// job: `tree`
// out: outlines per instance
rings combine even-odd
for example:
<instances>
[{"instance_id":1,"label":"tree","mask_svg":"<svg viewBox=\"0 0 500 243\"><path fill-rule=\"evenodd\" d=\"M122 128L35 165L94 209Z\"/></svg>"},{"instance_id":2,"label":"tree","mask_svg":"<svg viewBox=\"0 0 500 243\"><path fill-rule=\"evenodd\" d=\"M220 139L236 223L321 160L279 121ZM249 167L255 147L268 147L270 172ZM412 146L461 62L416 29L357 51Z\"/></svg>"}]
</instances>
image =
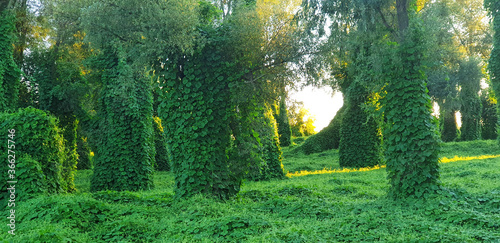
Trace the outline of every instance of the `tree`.
<instances>
[{"instance_id":1,"label":"tree","mask_svg":"<svg viewBox=\"0 0 500 243\"><path fill-rule=\"evenodd\" d=\"M329 60L335 79L337 88L344 94L345 110L342 115L342 121L340 131L339 156L339 162L342 166L353 167L372 166L381 163L381 142L379 126L375 117L369 109L371 105L370 98L374 93L379 92L383 85L377 84L377 71L381 68L374 60L379 58L381 37L385 31L373 20L385 6L383 4L369 3L361 1L349 1L344 3L332 2L327 6L328 12L333 20L331 41L331 56ZM336 45L336 41L342 41Z\"/></svg>"},{"instance_id":2,"label":"tree","mask_svg":"<svg viewBox=\"0 0 500 243\"><path fill-rule=\"evenodd\" d=\"M500 93L500 30L500 2L492 0L485 0L484 4L489 13L492 18L492 23L494 32L493 39L493 48L490 56L488 68L490 73L490 78L493 90L495 94ZM497 116L500 115L500 109L497 103ZM498 140L500 137L497 136Z\"/></svg>"},{"instance_id":3,"label":"tree","mask_svg":"<svg viewBox=\"0 0 500 243\"><path fill-rule=\"evenodd\" d=\"M431 111L432 107L425 83L425 77L422 71L422 64L425 52L425 33L419 20L416 3L405 0L398 0L396 3L398 32L395 39L399 42L393 48L396 60L386 66L392 69L386 89L387 93L384 102L384 114L387 120L384 130L384 141L386 148L387 171L390 182L389 196L402 199L407 197L424 198L438 189L439 179L439 172L438 157L439 145L435 126L432 122Z\"/></svg>"},{"instance_id":4,"label":"tree","mask_svg":"<svg viewBox=\"0 0 500 243\"><path fill-rule=\"evenodd\" d=\"M467 60L462 61L456 77L459 81L458 82L461 86L460 92L462 121L461 134L461 140L466 141L477 140L481 138L481 128L480 121L482 112L481 101L479 96L479 92L481 89L480 83L483 76L480 64L482 62L478 59L470 58Z\"/></svg>"},{"instance_id":5,"label":"tree","mask_svg":"<svg viewBox=\"0 0 500 243\"><path fill-rule=\"evenodd\" d=\"M482 127L481 128L482 136L481 134L482 139L488 140L492 140L497 138L497 130L496 126L498 120L496 110L496 105L497 101L492 93L491 87L481 94L482 109L481 122Z\"/></svg>"},{"instance_id":6,"label":"tree","mask_svg":"<svg viewBox=\"0 0 500 243\"><path fill-rule=\"evenodd\" d=\"M398 0L394 2L382 1L354 1L334 1L328 2L324 5L318 3L311 5L321 9L326 9L332 19L332 36L329 47L333 46L330 58L338 88L347 87L358 77L349 74L350 65L363 65L368 72L369 82L364 82L364 86L373 92L380 92L383 96L380 102L382 106L376 114L383 115L385 123L383 129L385 152L388 176L391 185L389 193L392 198L403 198L412 197L421 198L438 189L439 172L438 167L438 151L439 145L436 131L436 125L432 123L430 98L425 83L424 66L426 46L425 33L419 16L424 6L422 1ZM365 32L372 37L367 40L370 52L366 51L357 53L366 53L367 58L363 58L357 63L351 61L355 55L345 57L344 53L350 50L349 45L345 40L351 38L354 29L372 29L376 30ZM363 50L363 45L359 45L359 49ZM344 118L344 123L349 121Z\"/></svg>"},{"instance_id":7,"label":"tree","mask_svg":"<svg viewBox=\"0 0 500 243\"><path fill-rule=\"evenodd\" d=\"M7 6L6 4L3 9L0 9L0 111L14 110L16 108L19 89L19 85L20 71L14 60L13 56L14 50L13 45L15 38L15 18L10 9L5 9Z\"/></svg>"},{"instance_id":8,"label":"tree","mask_svg":"<svg viewBox=\"0 0 500 243\"><path fill-rule=\"evenodd\" d=\"M153 137L153 121L152 78L147 69L158 62L191 51L195 35L194 28L197 22L194 1L145 2L133 0L125 1L99 1L86 8L82 19L89 39L100 51L92 61L95 76L102 82L97 113L94 119L96 129L93 138L96 142L94 173L91 182L91 191L108 190L143 190L152 188L153 161L155 153Z\"/></svg>"},{"instance_id":9,"label":"tree","mask_svg":"<svg viewBox=\"0 0 500 243\"><path fill-rule=\"evenodd\" d=\"M278 125L278 130L280 145L284 147L290 146L291 144L291 130L290 123L288 117L285 99L282 98L280 102L279 103L279 111L278 116L276 120Z\"/></svg>"},{"instance_id":10,"label":"tree","mask_svg":"<svg viewBox=\"0 0 500 243\"><path fill-rule=\"evenodd\" d=\"M339 164L343 167L363 167L374 166L380 163L382 159L381 146L381 137L379 136L378 125L374 117L370 116L368 112L363 108L364 103L368 98L368 91L358 82L354 81L349 87L346 94L346 107L342 117L343 121L340 130L339 155Z\"/></svg>"},{"instance_id":11,"label":"tree","mask_svg":"<svg viewBox=\"0 0 500 243\"><path fill-rule=\"evenodd\" d=\"M314 124L315 119L309 115L309 110L303 107L303 102L294 102L289 109L289 113L290 125L292 136L296 137L309 136L314 134ZM307 120L304 119L307 117Z\"/></svg>"}]
</instances>

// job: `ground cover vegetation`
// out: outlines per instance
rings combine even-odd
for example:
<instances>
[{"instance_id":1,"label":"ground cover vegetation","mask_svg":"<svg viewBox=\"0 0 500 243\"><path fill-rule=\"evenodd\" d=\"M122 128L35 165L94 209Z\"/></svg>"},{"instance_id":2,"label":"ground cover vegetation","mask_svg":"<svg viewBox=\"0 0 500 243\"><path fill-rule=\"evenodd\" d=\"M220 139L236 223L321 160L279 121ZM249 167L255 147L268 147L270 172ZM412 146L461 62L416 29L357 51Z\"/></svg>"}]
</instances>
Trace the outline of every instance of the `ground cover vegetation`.
<instances>
[{"instance_id":1,"label":"ground cover vegetation","mask_svg":"<svg viewBox=\"0 0 500 243\"><path fill-rule=\"evenodd\" d=\"M398 0L394 1L246 0L173 0L169 1L97 0L9 0L0 2L0 138L3 148L1 174L11 181L2 179L0 193L2 217L16 207L15 231L2 230L0 239L5 241L146 242L282 241L286 242L337 241L500 241L499 183L500 151L497 139L499 76L498 34L500 2L493 0ZM344 94L344 104L329 125L318 133L314 132L314 119L301 104L288 98L288 91L309 85L330 88ZM459 128L456 117L459 111L461 116ZM18 183L15 192L10 184Z\"/></svg>"},{"instance_id":2,"label":"ground cover vegetation","mask_svg":"<svg viewBox=\"0 0 500 243\"><path fill-rule=\"evenodd\" d=\"M425 201L395 201L387 196L386 170L382 169L363 172L335 173L303 176L280 180L245 182L238 196L226 201L220 201L210 197L199 195L180 200L174 200L174 176L172 172L155 172L153 177L156 187L149 191L131 192L105 191L90 193L91 170L78 171L75 182L79 192L73 194L44 196L22 201L20 206L18 239L25 241L36 239L43 241L103 242L107 241L176 242L192 242L237 241L260 242L264 241L295 242L389 241L396 242L415 240L419 241L472 242L479 241L494 242L500 239L499 182L500 157L485 159L478 156L500 154L496 141L474 141L445 144L439 157L476 156L475 160L459 160L441 164L441 193ZM285 149L284 158L285 169L291 172L306 169L311 171L323 169L325 161L334 169L339 167L338 150L312 154L307 168L299 167L302 154ZM2 231L1 238L7 240L9 236Z\"/></svg>"}]
</instances>

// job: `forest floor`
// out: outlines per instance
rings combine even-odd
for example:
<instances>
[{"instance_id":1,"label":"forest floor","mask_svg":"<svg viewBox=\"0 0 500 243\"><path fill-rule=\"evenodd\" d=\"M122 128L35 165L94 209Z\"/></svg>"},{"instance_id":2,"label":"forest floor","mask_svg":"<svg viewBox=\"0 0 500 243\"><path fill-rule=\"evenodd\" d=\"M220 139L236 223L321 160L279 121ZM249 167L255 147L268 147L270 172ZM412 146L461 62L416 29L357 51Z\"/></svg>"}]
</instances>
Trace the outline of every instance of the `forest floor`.
<instances>
[{"instance_id":1,"label":"forest floor","mask_svg":"<svg viewBox=\"0 0 500 243\"><path fill-rule=\"evenodd\" d=\"M290 173L288 179L256 182L245 182L238 197L224 202L201 196L177 201L172 200L174 182L172 172L155 172L155 190L140 192L108 192L89 193L91 171L78 171L76 178L77 193L64 195L42 196L19 203L16 207L16 236L7 235L7 211L0 213L3 220L0 241L9 242L240 242L452 242L500 242L500 156L500 149L495 141L478 141L472 142L449 143L443 146L440 157L444 163L440 163L442 193L425 201L394 202L386 197L388 186L385 168L359 172L339 171L337 150L308 155L294 153L289 147L284 149L284 166ZM298 171L321 171L314 175L292 176Z\"/></svg>"}]
</instances>

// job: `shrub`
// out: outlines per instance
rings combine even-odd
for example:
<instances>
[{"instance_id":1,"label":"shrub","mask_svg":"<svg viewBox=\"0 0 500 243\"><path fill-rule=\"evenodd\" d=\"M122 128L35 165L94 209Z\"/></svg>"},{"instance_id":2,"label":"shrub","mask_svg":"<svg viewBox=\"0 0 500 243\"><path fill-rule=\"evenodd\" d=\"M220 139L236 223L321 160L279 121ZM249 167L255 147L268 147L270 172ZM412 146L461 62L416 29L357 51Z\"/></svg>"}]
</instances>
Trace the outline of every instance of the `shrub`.
<instances>
[{"instance_id":1,"label":"shrub","mask_svg":"<svg viewBox=\"0 0 500 243\"><path fill-rule=\"evenodd\" d=\"M24 155L16 161L16 175L18 182L16 186L16 200L21 200L28 199L47 192L47 183L39 162L33 159L32 159L30 155Z\"/></svg>"},{"instance_id":2,"label":"shrub","mask_svg":"<svg viewBox=\"0 0 500 243\"><path fill-rule=\"evenodd\" d=\"M338 110L335 116L327 127L324 128L318 133L309 137L299 148L306 154L316 153L321 152L332 149L338 149L340 140L340 126L341 128L343 114L346 108L344 106Z\"/></svg>"},{"instance_id":3,"label":"shrub","mask_svg":"<svg viewBox=\"0 0 500 243\"><path fill-rule=\"evenodd\" d=\"M296 137L298 138L294 138L293 141L293 142L297 144L301 144L305 142L306 139L303 137Z\"/></svg>"},{"instance_id":4,"label":"shrub","mask_svg":"<svg viewBox=\"0 0 500 243\"><path fill-rule=\"evenodd\" d=\"M60 129L58 128L56 118L48 115L43 111L32 108L24 108L13 114L4 113L0 114L0 143L4 145L3 151L0 155L1 161L8 161L8 144L16 145L10 149L16 154L10 153L19 159L21 155L29 155L32 160L39 162L47 183L47 191L51 194L74 189L73 176L62 177L63 167L63 163L65 160L65 150L63 140ZM1 199L7 198L7 189L6 180L1 180L0 184L1 188ZM74 167L65 168L67 175L72 175L75 171ZM25 158L20 161L15 162L24 162L27 167L32 166L34 162L27 162L28 158ZM0 169L2 175L7 175L7 166L2 166ZM16 131L9 137L11 128ZM8 140L14 141L16 143L8 142Z\"/></svg>"}]
</instances>

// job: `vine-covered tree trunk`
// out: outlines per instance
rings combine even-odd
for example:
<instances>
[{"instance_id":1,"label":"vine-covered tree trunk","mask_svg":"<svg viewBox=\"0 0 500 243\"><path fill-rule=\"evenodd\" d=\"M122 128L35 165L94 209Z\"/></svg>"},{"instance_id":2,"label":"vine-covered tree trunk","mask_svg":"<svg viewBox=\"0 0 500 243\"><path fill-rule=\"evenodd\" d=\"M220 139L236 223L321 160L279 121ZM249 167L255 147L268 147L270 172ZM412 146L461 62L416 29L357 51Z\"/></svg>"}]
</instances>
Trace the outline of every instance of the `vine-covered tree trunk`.
<instances>
[{"instance_id":1,"label":"vine-covered tree trunk","mask_svg":"<svg viewBox=\"0 0 500 243\"><path fill-rule=\"evenodd\" d=\"M253 152L258 154L257 159L263 162L252 164L248 175L252 176L251 180L262 180L276 178L283 178L284 174L282 162L282 153L278 136L276 121L272 115L271 110L266 107L261 107L256 109L258 109L259 115L256 120L254 129L252 130L258 132L258 146L255 147ZM243 136L247 136L250 134L243 134Z\"/></svg>"},{"instance_id":2,"label":"vine-covered tree trunk","mask_svg":"<svg viewBox=\"0 0 500 243\"><path fill-rule=\"evenodd\" d=\"M160 117L154 117L153 120L154 136L155 152L155 157L154 168L159 171L170 171L170 161L166 138L164 132L164 131Z\"/></svg>"},{"instance_id":3,"label":"vine-covered tree trunk","mask_svg":"<svg viewBox=\"0 0 500 243\"><path fill-rule=\"evenodd\" d=\"M69 192L73 192L76 190L75 186L73 182L77 167L78 156L77 149L77 131L78 121L75 116L71 115L67 115L59 118L60 122L60 126L62 127L63 133L65 152L66 155L64 159L62 171L62 176L64 181L68 182L63 185L64 190Z\"/></svg>"},{"instance_id":4,"label":"vine-covered tree trunk","mask_svg":"<svg viewBox=\"0 0 500 243\"><path fill-rule=\"evenodd\" d=\"M493 39L493 48L491 52L488 66L490 74L491 83L496 94L500 94L500 1L494 0L485 0L484 2L485 6L488 10L492 18L493 28L494 32ZM500 116L500 107L497 102L497 116ZM500 143L500 135L497 138Z\"/></svg>"},{"instance_id":5,"label":"vine-covered tree trunk","mask_svg":"<svg viewBox=\"0 0 500 243\"><path fill-rule=\"evenodd\" d=\"M284 98L283 96L281 100L279 103L279 110L277 119L279 137L279 141L281 146L286 147L291 145L291 129L288 117L288 112L286 107L286 103Z\"/></svg>"},{"instance_id":6,"label":"vine-covered tree trunk","mask_svg":"<svg viewBox=\"0 0 500 243\"><path fill-rule=\"evenodd\" d=\"M343 121L340 130L339 157L339 164L343 167L364 167L378 165L381 161L381 139L378 133L378 127L376 121L362 107L368 98L368 93L364 87L358 82L354 81L347 90L346 95L346 109L343 114Z\"/></svg>"},{"instance_id":7,"label":"vine-covered tree trunk","mask_svg":"<svg viewBox=\"0 0 500 243\"><path fill-rule=\"evenodd\" d=\"M468 141L477 140L481 139L481 126L480 122L482 110L481 107L481 102L477 94L475 96L471 96L462 98L463 105L461 110L462 116L461 137L459 138L463 141Z\"/></svg>"},{"instance_id":8,"label":"vine-covered tree trunk","mask_svg":"<svg viewBox=\"0 0 500 243\"><path fill-rule=\"evenodd\" d=\"M173 171L175 175L175 194L176 198L187 197L202 193L224 199L236 194L239 190L242 181L229 170L229 162L226 151L230 145L230 130L229 126L230 110L230 96L228 84L227 66L223 64L220 53L217 52L217 48L211 46L205 48L201 53L197 53L188 59L184 59L182 64L176 63L170 63L165 66L165 84L162 102L159 106L159 115L165 123L165 132L169 140L169 146L171 150Z\"/></svg>"},{"instance_id":9,"label":"vine-covered tree trunk","mask_svg":"<svg viewBox=\"0 0 500 243\"><path fill-rule=\"evenodd\" d=\"M468 58L470 59L460 61L460 66L457 77L461 86L460 94L462 122L461 133L461 140L466 141L477 140L481 138L481 126L480 122L482 111L482 106L479 94L481 87L480 83L483 76L480 64L481 60L473 58Z\"/></svg>"},{"instance_id":10,"label":"vine-covered tree trunk","mask_svg":"<svg viewBox=\"0 0 500 243\"><path fill-rule=\"evenodd\" d=\"M432 107L425 83L425 78L421 69L421 62L425 51L421 44L425 33L417 21L410 19L407 11L401 12L398 6L398 18L406 17L411 24L405 25L406 21L400 22L400 44L396 48L396 52L399 62L394 61L387 64L392 72L386 88L387 94L385 98L385 116L388 124L384 130L384 142L386 146L386 154L388 178L390 179L390 186L389 195L394 198L403 198L412 197L421 198L438 189L439 170L438 159L439 144L436 130L437 126L432 123L431 111ZM409 4L404 0L398 0L398 4Z\"/></svg>"},{"instance_id":11,"label":"vine-covered tree trunk","mask_svg":"<svg viewBox=\"0 0 500 243\"><path fill-rule=\"evenodd\" d=\"M110 50L106 50L100 63L106 63L99 68L104 69L103 80L103 88L101 92L101 98L98 110L98 132L94 135L97 140L96 144L94 173L91 179L91 191L110 190L122 191L126 190L133 191L150 189L153 185L152 176L153 169L152 165L154 158L154 148L152 120L152 96L151 81L125 60L124 54Z\"/></svg>"},{"instance_id":12,"label":"vine-covered tree trunk","mask_svg":"<svg viewBox=\"0 0 500 243\"><path fill-rule=\"evenodd\" d=\"M450 142L454 141L457 137L458 128L455 115L455 111L451 110L447 110L443 108L441 110L441 116L443 116L442 120L443 124L443 128L441 134L441 138L443 142Z\"/></svg>"},{"instance_id":13,"label":"vine-covered tree trunk","mask_svg":"<svg viewBox=\"0 0 500 243\"><path fill-rule=\"evenodd\" d=\"M13 56L14 50L13 45L15 38L14 32L15 30L15 19L10 10L6 10L0 9L0 111L12 110L16 108L18 98L20 71L14 60Z\"/></svg>"},{"instance_id":14,"label":"vine-covered tree trunk","mask_svg":"<svg viewBox=\"0 0 500 243\"><path fill-rule=\"evenodd\" d=\"M482 126L481 130L482 134L482 139L488 140L492 140L497 138L497 132L496 127L498 119L497 114L495 100L491 99L488 95L484 95L481 97L482 103L482 105L483 109L481 118L482 122Z\"/></svg>"}]
</instances>

